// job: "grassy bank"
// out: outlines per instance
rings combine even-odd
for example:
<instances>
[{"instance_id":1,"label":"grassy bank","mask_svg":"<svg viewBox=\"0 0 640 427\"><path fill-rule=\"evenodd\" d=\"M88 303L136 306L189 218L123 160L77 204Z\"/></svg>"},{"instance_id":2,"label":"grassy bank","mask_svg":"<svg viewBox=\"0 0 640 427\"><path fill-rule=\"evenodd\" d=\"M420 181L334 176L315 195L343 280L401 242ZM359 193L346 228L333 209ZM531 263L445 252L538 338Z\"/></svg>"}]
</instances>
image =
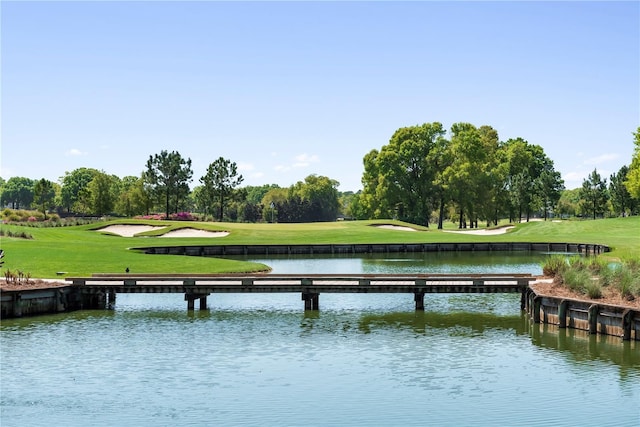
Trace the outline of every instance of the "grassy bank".
<instances>
[{"instance_id":1,"label":"grassy bank","mask_svg":"<svg viewBox=\"0 0 640 427\"><path fill-rule=\"evenodd\" d=\"M293 224L250 224L122 220L68 227L46 228L28 227L4 224L1 245L6 254L4 269L19 270L29 273L34 277L55 278L57 272L65 272L67 276L84 275L100 272L119 273L127 268L136 273L190 272L207 273L234 272L250 272L264 270L264 265L223 259L164 255L145 255L128 249L137 246L159 246L201 244L322 244L468 242L561 242L606 244L614 249L608 256L623 258L640 257L640 216L592 221L536 222L518 224L508 233L488 236L452 233L432 228L428 229L395 221L365 221ZM165 225L171 229L189 227L215 231L229 231L229 236L218 238L158 238L167 229L143 233L144 237L121 237L96 231L109 224L136 224ZM421 231L410 232L374 227L381 224L392 224L413 227ZM7 237L25 231L31 238ZM453 225L447 223L448 231L456 230Z\"/></svg>"}]
</instances>

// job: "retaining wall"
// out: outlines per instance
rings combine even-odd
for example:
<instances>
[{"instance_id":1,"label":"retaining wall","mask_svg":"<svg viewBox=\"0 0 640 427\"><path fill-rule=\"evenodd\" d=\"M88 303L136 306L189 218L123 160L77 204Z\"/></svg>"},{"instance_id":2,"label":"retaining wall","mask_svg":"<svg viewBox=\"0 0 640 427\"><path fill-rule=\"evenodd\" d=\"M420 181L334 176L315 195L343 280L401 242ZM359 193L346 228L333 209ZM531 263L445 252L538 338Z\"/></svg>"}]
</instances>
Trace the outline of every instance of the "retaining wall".
<instances>
[{"instance_id":1,"label":"retaining wall","mask_svg":"<svg viewBox=\"0 0 640 427\"><path fill-rule=\"evenodd\" d=\"M306 245L219 245L159 246L131 248L150 254L160 254L202 256L270 255L328 254L355 254L378 253L474 251L525 251L562 252L592 254L599 254L610 251L608 246L595 244L559 243L494 242L486 243L400 243L378 244L328 244Z\"/></svg>"},{"instance_id":2,"label":"retaining wall","mask_svg":"<svg viewBox=\"0 0 640 427\"><path fill-rule=\"evenodd\" d=\"M535 294L537 293L528 287L525 297L525 309L535 323L543 323L557 325L561 328L572 328L587 331L591 334L600 334L620 337L624 340L631 340L640 341L640 310L621 307L598 303L594 301L581 301Z\"/></svg>"}]
</instances>

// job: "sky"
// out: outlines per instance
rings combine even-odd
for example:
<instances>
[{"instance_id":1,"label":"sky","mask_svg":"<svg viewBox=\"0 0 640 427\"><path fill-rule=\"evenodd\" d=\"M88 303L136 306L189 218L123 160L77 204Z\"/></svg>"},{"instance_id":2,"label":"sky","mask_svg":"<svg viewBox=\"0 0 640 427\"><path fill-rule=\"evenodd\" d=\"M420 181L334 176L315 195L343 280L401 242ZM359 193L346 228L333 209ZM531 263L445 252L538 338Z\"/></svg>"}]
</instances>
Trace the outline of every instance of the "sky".
<instances>
[{"instance_id":1,"label":"sky","mask_svg":"<svg viewBox=\"0 0 640 427\"><path fill-rule=\"evenodd\" d=\"M0 176L6 180L14 175L57 182L65 173L84 166L119 176L140 175L149 157L168 149L192 160L194 187L212 162L222 156L236 163L246 185L276 184L287 187L314 173L340 181L339 192L362 189L363 157L373 149L381 149L398 128L439 121L448 129L457 121L494 127L502 141L519 137L542 147L565 181L566 188L578 188L594 168L605 179L632 161L634 133L640 125L640 2L418 2L220 2L212 1L178 2L126 1L16 2L3 0L0 4L1 34L1 127Z\"/></svg>"}]
</instances>

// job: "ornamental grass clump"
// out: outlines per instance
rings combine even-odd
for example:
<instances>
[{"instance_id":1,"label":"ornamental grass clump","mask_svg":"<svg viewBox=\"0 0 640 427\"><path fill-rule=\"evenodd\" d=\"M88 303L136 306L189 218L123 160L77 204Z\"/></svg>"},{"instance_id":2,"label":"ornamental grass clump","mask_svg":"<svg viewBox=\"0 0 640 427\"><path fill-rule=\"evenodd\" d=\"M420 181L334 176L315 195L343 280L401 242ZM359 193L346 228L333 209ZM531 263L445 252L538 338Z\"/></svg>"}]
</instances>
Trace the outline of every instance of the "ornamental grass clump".
<instances>
[{"instance_id":1,"label":"ornamental grass clump","mask_svg":"<svg viewBox=\"0 0 640 427\"><path fill-rule=\"evenodd\" d=\"M565 285L570 289L577 292L585 293L587 283L591 282L592 278L590 274L586 270L582 269L572 268L568 268L562 275L561 279L561 283Z\"/></svg>"},{"instance_id":2,"label":"ornamental grass clump","mask_svg":"<svg viewBox=\"0 0 640 427\"><path fill-rule=\"evenodd\" d=\"M626 261L621 263L612 273L612 284L620 293L622 297L628 300L633 300L636 296L640 296L640 263L634 260L635 261Z\"/></svg>"},{"instance_id":3,"label":"ornamental grass clump","mask_svg":"<svg viewBox=\"0 0 640 427\"><path fill-rule=\"evenodd\" d=\"M568 266L568 264L565 256L561 255L550 255L545 261L542 266L543 274L548 277L555 277L565 271Z\"/></svg>"}]
</instances>

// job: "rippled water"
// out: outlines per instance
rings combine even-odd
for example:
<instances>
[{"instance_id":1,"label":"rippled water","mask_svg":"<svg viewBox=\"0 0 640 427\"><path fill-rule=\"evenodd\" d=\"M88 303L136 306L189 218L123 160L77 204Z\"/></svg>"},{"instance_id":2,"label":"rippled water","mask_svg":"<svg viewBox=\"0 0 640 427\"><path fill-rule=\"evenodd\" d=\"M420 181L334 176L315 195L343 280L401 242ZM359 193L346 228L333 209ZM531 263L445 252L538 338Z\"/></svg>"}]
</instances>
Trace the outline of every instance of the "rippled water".
<instances>
[{"instance_id":1,"label":"rippled water","mask_svg":"<svg viewBox=\"0 0 640 427\"><path fill-rule=\"evenodd\" d=\"M304 312L300 294L220 294L209 296L209 310L188 312L181 294L121 294L114 311L82 311L68 314L2 321L0 355L0 425L5 426L225 426L258 425L274 426L575 425L640 426L640 347L638 343L533 324L519 311L519 295L426 295L426 312L415 312L412 295L321 294L319 312Z\"/></svg>"},{"instance_id":2,"label":"rippled water","mask_svg":"<svg viewBox=\"0 0 640 427\"><path fill-rule=\"evenodd\" d=\"M269 265L274 273L284 274L291 273L310 273L329 274L352 273L466 273L474 274L481 273L521 273L542 274L541 264L548 254L541 252L495 251L497 252L441 252L374 254L362 254L355 256L347 254L323 255L302 255L240 256L228 257L232 259L249 260Z\"/></svg>"}]
</instances>

